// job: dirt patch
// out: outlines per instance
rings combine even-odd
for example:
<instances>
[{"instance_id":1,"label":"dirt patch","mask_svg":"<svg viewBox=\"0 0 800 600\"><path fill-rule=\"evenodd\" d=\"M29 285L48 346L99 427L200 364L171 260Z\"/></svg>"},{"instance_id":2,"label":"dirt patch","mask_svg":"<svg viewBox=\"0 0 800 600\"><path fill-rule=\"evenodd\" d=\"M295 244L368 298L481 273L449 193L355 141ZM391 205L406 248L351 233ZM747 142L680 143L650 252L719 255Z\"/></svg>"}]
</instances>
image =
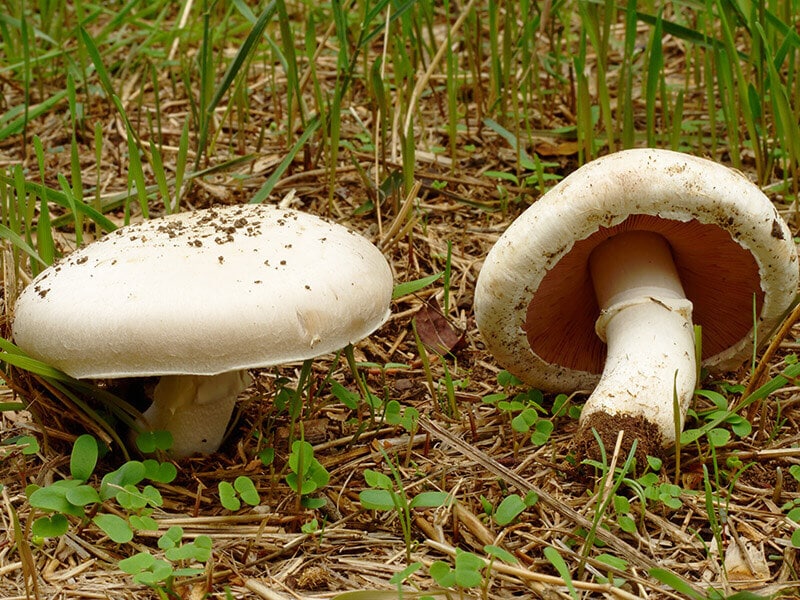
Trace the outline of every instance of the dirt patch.
<instances>
[{"instance_id":1,"label":"dirt patch","mask_svg":"<svg viewBox=\"0 0 800 600\"><path fill-rule=\"evenodd\" d=\"M742 471L738 482L744 485L752 488L764 490L770 493L774 492L777 486L781 492L797 493L800 488L800 482L790 475L788 469L793 463L783 460L771 460L763 462L759 462L748 464L746 468ZM780 469L782 475L778 475Z\"/></svg>"},{"instance_id":2,"label":"dirt patch","mask_svg":"<svg viewBox=\"0 0 800 600\"><path fill-rule=\"evenodd\" d=\"M624 431L616 466L622 466L630 453L636 439L634 473L642 472L647 464L647 456L661 457L662 449L662 436L656 425L640 416L620 415L613 415L603 412L596 412L587 418L578 431L574 440L571 453L575 460L576 467L581 474L588 476L594 473L595 468L585 462L592 461L603 463L603 453L605 453L605 463L610 464L616 445L619 432ZM595 434L600 437L600 445Z\"/></svg>"}]
</instances>

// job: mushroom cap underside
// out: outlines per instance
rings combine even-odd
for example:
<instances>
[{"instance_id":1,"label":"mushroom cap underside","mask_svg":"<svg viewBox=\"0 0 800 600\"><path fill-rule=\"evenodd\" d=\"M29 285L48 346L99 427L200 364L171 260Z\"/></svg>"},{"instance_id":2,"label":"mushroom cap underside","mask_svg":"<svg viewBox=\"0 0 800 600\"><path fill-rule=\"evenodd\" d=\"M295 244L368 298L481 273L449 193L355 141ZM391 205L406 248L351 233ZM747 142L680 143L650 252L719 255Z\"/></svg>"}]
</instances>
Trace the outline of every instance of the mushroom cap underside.
<instances>
[{"instance_id":1,"label":"mushroom cap underside","mask_svg":"<svg viewBox=\"0 0 800 600\"><path fill-rule=\"evenodd\" d=\"M388 319L393 280L386 258L368 240L342 226L302 212L261 205L241 205L176 214L124 227L77 251L41 273L21 294L15 307L13 330L15 342L27 353L78 378L106 378L174 374L211 374L307 359L337 350L368 335Z\"/></svg>"},{"instance_id":2,"label":"mushroom cap underside","mask_svg":"<svg viewBox=\"0 0 800 600\"><path fill-rule=\"evenodd\" d=\"M738 367L753 350L755 330L760 342L777 325L794 298L798 283L798 259L790 231L768 198L741 173L708 160L666 150L640 149L619 152L588 163L563 180L517 218L489 252L479 275L475 297L476 321L489 350L504 367L531 385L554 391L589 389L597 383L605 358L605 345L596 334L594 326L599 313L587 263L592 250L604 240L622 231L642 229L662 234L669 242L685 293L694 306L693 319L703 330L703 361L711 369L726 370Z\"/></svg>"}]
</instances>

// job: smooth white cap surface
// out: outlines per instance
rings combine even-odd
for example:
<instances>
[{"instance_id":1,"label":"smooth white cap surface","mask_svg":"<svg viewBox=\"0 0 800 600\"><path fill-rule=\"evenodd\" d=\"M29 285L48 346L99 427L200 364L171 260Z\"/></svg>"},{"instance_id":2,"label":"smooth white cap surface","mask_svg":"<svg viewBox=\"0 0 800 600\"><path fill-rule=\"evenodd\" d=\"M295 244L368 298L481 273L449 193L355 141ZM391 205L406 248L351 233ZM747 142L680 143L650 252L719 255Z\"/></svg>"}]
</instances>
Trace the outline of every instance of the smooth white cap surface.
<instances>
[{"instance_id":1,"label":"smooth white cap surface","mask_svg":"<svg viewBox=\"0 0 800 600\"><path fill-rule=\"evenodd\" d=\"M16 304L13 334L16 343L28 354L77 378L113 378L175 374L209 375L302 360L337 350L368 335L388 319L393 283L391 269L381 252L368 240L342 226L302 212L261 205L241 205L182 213L124 227L73 253L40 274L21 294Z\"/></svg>"},{"instance_id":2,"label":"smooth white cap surface","mask_svg":"<svg viewBox=\"0 0 800 600\"><path fill-rule=\"evenodd\" d=\"M530 385L553 391L590 390L597 382L607 354L604 342L594 333L599 311L587 263L591 252L604 240L623 231L639 229L658 233L668 241L686 295L693 305L693 321L703 327L703 362L717 371L738 367L752 353L755 335L753 325L754 301L759 343L775 328L793 300L798 287L798 259L790 230L767 197L739 172L702 158L665 150L637 149L615 153L586 164L555 186L514 221L489 252L478 278L475 296L476 321L489 350L504 367Z\"/></svg>"}]
</instances>

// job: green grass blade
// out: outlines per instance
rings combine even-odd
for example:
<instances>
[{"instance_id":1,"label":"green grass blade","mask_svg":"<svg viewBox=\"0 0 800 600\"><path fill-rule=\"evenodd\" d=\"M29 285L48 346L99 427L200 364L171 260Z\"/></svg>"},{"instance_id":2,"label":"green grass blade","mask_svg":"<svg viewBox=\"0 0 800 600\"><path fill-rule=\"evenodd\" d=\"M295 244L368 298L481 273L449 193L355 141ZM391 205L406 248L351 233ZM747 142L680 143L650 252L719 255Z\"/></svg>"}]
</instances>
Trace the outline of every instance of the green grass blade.
<instances>
[{"instance_id":1,"label":"green grass blade","mask_svg":"<svg viewBox=\"0 0 800 600\"><path fill-rule=\"evenodd\" d=\"M393 7L392 12L389 17L388 23L384 22L376 25L372 29L365 33L366 29L361 30L363 31L356 48L360 51L366 48L377 37L382 34L386 27L405 15L413 6L419 0L405 0L407 1ZM368 25L374 21L386 8L391 0L379 0L370 10L366 15L363 24Z\"/></svg>"},{"instance_id":2,"label":"green grass blade","mask_svg":"<svg viewBox=\"0 0 800 600\"><path fill-rule=\"evenodd\" d=\"M652 147L657 146L656 133L656 96L663 73L663 50L662 46L663 24L660 12L650 38L645 89L646 117L646 128L647 146Z\"/></svg>"},{"instance_id":3,"label":"green grass blade","mask_svg":"<svg viewBox=\"0 0 800 600\"><path fill-rule=\"evenodd\" d=\"M81 215L77 207L81 203L75 196L68 182L62 173L58 173L57 178L65 198L72 217L74 226L76 243L78 246L82 245L82 236L83 232Z\"/></svg>"},{"instance_id":4,"label":"green grass blade","mask_svg":"<svg viewBox=\"0 0 800 600\"><path fill-rule=\"evenodd\" d=\"M286 104L288 112L287 127L287 135L294 131L294 107L296 102L302 124L306 121L302 108L303 104L299 81L297 58L295 50L295 41L291 23L284 0L277 0L276 3L282 43L282 54L284 58L287 81L287 91Z\"/></svg>"},{"instance_id":5,"label":"green grass blade","mask_svg":"<svg viewBox=\"0 0 800 600\"><path fill-rule=\"evenodd\" d=\"M169 213L169 208L171 204L169 193L169 187L161 153L159 147L152 138L150 141L150 153L152 160L152 165L160 196L165 206L165 210Z\"/></svg>"},{"instance_id":6,"label":"green grass blade","mask_svg":"<svg viewBox=\"0 0 800 600\"><path fill-rule=\"evenodd\" d=\"M55 93L46 100L40 103L30 106L20 105L8 111L4 115L0 115L0 141L1 141L11 136L19 134L24 130L26 122L33 120L50 111L62 101L67 95L67 90L62 90Z\"/></svg>"},{"instance_id":7,"label":"green grass blade","mask_svg":"<svg viewBox=\"0 0 800 600\"><path fill-rule=\"evenodd\" d=\"M182 198L184 180L188 158L189 142L189 131L190 125L188 117L184 122L179 142L175 168L175 197L167 210L169 212L175 212L179 211L181 196Z\"/></svg>"},{"instance_id":8,"label":"green grass blade","mask_svg":"<svg viewBox=\"0 0 800 600\"><path fill-rule=\"evenodd\" d=\"M705 597L699 593L689 584L672 571L660 568L653 568L648 571L650 576L690 599L695 600L705 600Z\"/></svg>"},{"instance_id":9,"label":"green grass blade","mask_svg":"<svg viewBox=\"0 0 800 600\"><path fill-rule=\"evenodd\" d=\"M0 13L0 23L9 26L14 29L21 30L23 26L21 20L4 13ZM29 27L33 32L33 38L43 40L50 45L55 47L60 46L58 42L50 36L41 30L37 28L29 26Z\"/></svg>"},{"instance_id":10,"label":"green grass blade","mask_svg":"<svg viewBox=\"0 0 800 600\"><path fill-rule=\"evenodd\" d=\"M35 194L40 198L44 200L53 202L65 208L70 209L70 202L65 193L54 190L46 186L28 181L24 181L25 191L30 194ZM114 230L118 227L100 212L89 206L81 202L74 205L76 209L96 223L105 231L109 232ZM13 180L0 172L0 182L9 185L13 185Z\"/></svg>"},{"instance_id":11,"label":"green grass blade","mask_svg":"<svg viewBox=\"0 0 800 600\"><path fill-rule=\"evenodd\" d=\"M131 17L130 15L135 7L141 3L140 0L128 0L128 2L121 7L111 11L112 18L108 22L101 31L98 37L104 37L111 32L124 25L137 17Z\"/></svg>"},{"instance_id":12,"label":"green grass blade","mask_svg":"<svg viewBox=\"0 0 800 600\"><path fill-rule=\"evenodd\" d=\"M735 77L728 53L725 49L719 49L714 55L718 78L719 91L723 115L727 133L727 146L730 156L732 165L736 168L741 168L740 139L738 120L738 114L735 110L736 104L736 94L734 82Z\"/></svg>"},{"instance_id":13,"label":"green grass blade","mask_svg":"<svg viewBox=\"0 0 800 600\"><path fill-rule=\"evenodd\" d=\"M81 40L95 68L99 80L109 100L115 95L113 83L106 69L99 51L93 39L83 26L79 26L79 33Z\"/></svg>"},{"instance_id":14,"label":"green grass blade","mask_svg":"<svg viewBox=\"0 0 800 600\"><path fill-rule=\"evenodd\" d=\"M682 126L683 122L684 90L678 90L671 118L670 144L670 148L676 151L680 150L680 145L682 140L683 128Z\"/></svg>"},{"instance_id":15,"label":"green grass blade","mask_svg":"<svg viewBox=\"0 0 800 600\"><path fill-rule=\"evenodd\" d=\"M426 287L441 278L444 273L443 271L426 277L411 281L400 283L393 288L392 299L395 300L402 297L416 292Z\"/></svg>"},{"instance_id":16,"label":"green grass blade","mask_svg":"<svg viewBox=\"0 0 800 600\"><path fill-rule=\"evenodd\" d=\"M482 121L486 126L506 140L511 147L518 155L520 159L520 165L526 170L531 171L536 169L535 161L530 156L519 142L518 138L511 132L493 119L487 117Z\"/></svg>"},{"instance_id":17,"label":"green grass blade","mask_svg":"<svg viewBox=\"0 0 800 600\"><path fill-rule=\"evenodd\" d=\"M76 92L73 78L69 75L67 79L68 100L71 122L70 151L70 162L71 188L77 197L83 198L83 184L80 160L80 151L77 139L81 120L78 115L78 110Z\"/></svg>"},{"instance_id":18,"label":"green grass blade","mask_svg":"<svg viewBox=\"0 0 800 600\"><path fill-rule=\"evenodd\" d=\"M794 117L786 85L778 70L779 63L777 57L775 61L765 60L770 92L770 99L774 108L775 128L782 142L782 146L786 149L789 159L796 163L800 158L800 127ZM756 24L755 30L766 46L766 33L760 24Z\"/></svg>"},{"instance_id":19,"label":"green grass blade","mask_svg":"<svg viewBox=\"0 0 800 600\"><path fill-rule=\"evenodd\" d=\"M246 20L252 24L256 24L257 18L250 7L248 6L244 0L233 0L233 4L234 6Z\"/></svg>"},{"instance_id":20,"label":"green grass blade","mask_svg":"<svg viewBox=\"0 0 800 600\"><path fill-rule=\"evenodd\" d=\"M277 8L276 0L272 0L258 18L233 60L228 67L222 79L218 85L207 109L208 114L212 112L217 107L239 73L242 67L257 46L267 25L274 15Z\"/></svg>"},{"instance_id":21,"label":"green grass blade","mask_svg":"<svg viewBox=\"0 0 800 600\"><path fill-rule=\"evenodd\" d=\"M570 597L576 600L579 598L577 591L574 586L571 575L566 563L563 558L553 546L546 546L543 551L545 557L556 570L568 589Z\"/></svg>"},{"instance_id":22,"label":"green grass blade","mask_svg":"<svg viewBox=\"0 0 800 600\"><path fill-rule=\"evenodd\" d=\"M299 151L306 143L318 128L321 124L321 119L317 116L309 121L303 133L278 166L249 202L254 204L262 202L266 200L283 174L292 162Z\"/></svg>"},{"instance_id":23,"label":"green grass blade","mask_svg":"<svg viewBox=\"0 0 800 600\"><path fill-rule=\"evenodd\" d=\"M637 39L637 16L635 8L637 0L628 0L625 19L625 35L624 42L622 84L622 102L618 104L618 110L622 110L621 123L621 141L623 149L633 148L635 141L634 110L633 101L633 73Z\"/></svg>"},{"instance_id":24,"label":"green grass blade","mask_svg":"<svg viewBox=\"0 0 800 600\"><path fill-rule=\"evenodd\" d=\"M349 31L348 22L348 12L343 6L341 0L332 0L331 7L337 37L339 46L337 56L337 66L346 73L348 72L349 54L348 50L349 46L348 31Z\"/></svg>"},{"instance_id":25,"label":"green grass blade","mask_svg":"<svg viewBox=\"0 0 800 600\"><path fill-rule=\"evenodd\" d=\"M705 48L712 49L723 45L720 41L709 35L704 34L698 31L663 18L661 12L655 15L636 10L636 19L651 26L660 25L664 33L695 45ZM604 2L604 0L589 0L598 3ZM629 3L625 10L630 10L631 6Z\"/></svg>"},{"instance_id":26,"label":"green grass blade","mask_svg":"<svg viewBox=\"0 0 800 600\"><path fill-rule=\"evenodd\" d=\"M0 224L0 238L4 238L11 242L13 245L33 259L42 266L45 267L49 265L39 256L37 251L33 248L18 234L13 231L4 224Z\"/></svg>"},{"instance_id":27,"label":"green grass blade","mask_svg":"<svg viewBox=\"0 0 800 600\"><path fill-rule=\"evenodd\" d=\"M579 147L579 163L589 162L594 156L594 140L593 123L591 110L593 105L590 95L588 82L585 69L587 58L586 37L581 35L578 51L574 57L573 61L576 83L576 124Z\"/></svg>"},{"instance_id":28,"label":"green grass blade","mask_svg":"<svg viewBox=\"0 0 800 600\"><path fill-rule=\"evenodd\" d=\"M53 264L55 257L55 248L50 219L49 208L46 202L42 201L38 220L36 225L38 254L42 262L47 265Z\"/></svg>"},{"instance_id":29,"label":"green grass blade","mask_svg":"<svg viewBox=\"0 0 800 600\"><path fill-rule=\"evenodd\" d=\"M112 101L125 122L127 135L127 143L130 163L128 171L129 178L133 181L139 203L140 209L144 218L149 218L148 196L140 154L139 140L122 104L121 100L116 95L112 95Z\"/></svg>"},{"instance_id":30,"label":"green grass blade","mask_svg":"<svg viewBox=\"0 0 800 600\"><path fill-rule=\"evenodd\" d=\"M195 162L195 169L199 166L208 142L209 129L208 124L213 113L251 55L257 47L267 25L274 15L277 9L277 2L273 0L266 7L254 24L245 40L237 52L207 104L201 103L202 123L199 135L197 156Z\"/></svg>"},{"instance_id":31,"label":"green grass blade","mask_svg":"<svg viewBox=\"0 0 800 600\"><path fill-rule=\"evenodd\" d=\"M4 338L0 338L0 362L4 362L37 375L58 381L68 383L75 380L61 371L42 362L28 356L15 345Z\"/></svg>"},{"instance_id":32,"label":"green grass blade","mask_svg":"<svg viewBox=\"0 0 800 600\"><path fill-rule=\"evenodd\" d=\"M595 49L597 60L595 65L597 92L604 128L606 132L607 142L609 152L613 152L616 145L614 140L613 121L611 110L611 97L607 82L606 66L607 62L607 55L606 36L601 36L599 19L596 6L585 2L579 2L578 6L583 30L587 34L592 45Z\"/></svg>"},{"instance_id":33,"label":"green grass blade","mask_svg":"<svg viewBox=\"0 0 800 600\"><path fill-rule=\"evenodd\" d=\"M23 16L20 29L23 54L23 85L25 102L23 140L23 154L27 153L25 149L27 144L28 137L27 128L29 121L29 115L31 72L30 57L31 44L28 36L29 28L27 21Z\"/></svg>"},{"instance_id":34,"label":"green grass blade","mask_svg":"<svg viewBox=\"0 0 800 600\"><path fill-rule=\"evenodd\" d=\"M752 144L752 149L755 155L757 173L760 180L763 174L763 158L759 141L760 137L756 128L757 118L753 111L753 107L748 100L748 78L746 78L742 69L742 61L736 60L738 53L737 38L731 25L731 20L725 8L729 7L737 14L735 3L722 0L716 0L719 16L719 21L723 34L723 39L727 54L731 59L731 70L733 74L737 93L736 104L742 112L742 118L750 140Z\"/></svg>"},{"instance_id":35,"label":"green grass blade","mask_svg":"<svg viewBox=\"0 0 800 600\"><path fill-rule=\"evenodd\" d=\"M36 194L30 194L30 199L40 198L40 207L39 216L36 225L37 234L36 243L39 257L45 264L50 265L54 262L55 256L55 247L50 219L50 213L49 206L46 200ZM34 136L33 143L40 175L43 183L45 179L45 162L44 151L41 140L38 136ZM32 264L32 271L34 275L38 274L38 269L33 268Z\"/></svg>"}]
</instances>

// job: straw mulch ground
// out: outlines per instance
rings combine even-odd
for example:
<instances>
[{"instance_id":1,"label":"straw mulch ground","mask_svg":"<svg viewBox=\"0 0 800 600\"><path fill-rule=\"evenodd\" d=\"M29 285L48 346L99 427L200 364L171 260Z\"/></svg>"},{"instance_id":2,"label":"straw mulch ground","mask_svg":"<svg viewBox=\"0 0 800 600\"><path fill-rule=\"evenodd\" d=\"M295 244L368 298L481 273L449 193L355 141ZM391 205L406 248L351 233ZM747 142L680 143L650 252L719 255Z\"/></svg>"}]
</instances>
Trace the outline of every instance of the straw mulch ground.
<instances>
[{"instance_id":1,"label":"straw mulch ground","mask_svg":"<svg viewBox=\"0 0 800 600\"><path fill-rule=\"evenodd\" d=\"M405 584L406 598L415 590L455 598L568 598L570 593L542 549L555 547L568 565L579 597L680 598L647 574L655 566L675 572L698 590L710 583L730 591L751 588L762 594L795 588L800 562L788 541L794 528L780 507L800 495L788 469L800 459L800 414L798 388L790 384L749 416L754 434L732 442L715 457L722 470L735 450L747 468L718 491L725 503L713 507L721 523L722 556L715 544L703 488L702 466L714 470L708 446L687 447L682 455L681 506L673 510L658 502L633 508L639 519L637 532L625 533L616 525L613 510L597 535L604 548L583 552L581 533L591 528L597 506L595 482L576 479L565 460L578 422L560 417L549 443L537 448L511 428L508 416L481 400L497 390L498 366L485 351L472 314L472 293L482 259L504 228L538 195L532 190L505 186L512 203L503 212L496 179L483 175L488 169L514 172L516 156L496 134L475 122L458 142L476 147L454 164L427 151L433 145L446 145L438 127L442 117L434 96L419 105L417 179L423 184L404 212L405 197L385 202L382 215L353 213L371 194L360 172L371 173L375 163L369 154L346 154L330 201L325 170L300 155L269 201L277 202L294 192L294 207L340 220L378 243L392 262L397 281L413 280L443 270L449 242L453 246L449 313L432 328L442 335L463 334L463 342L444 360L429 352L432 390L410 325L443 309L442 281L393 303L391 320L356 349L358 359L380 364L399 363L408 368L367 369L369 387L418 410L423 417L413 438L402 429L371 424L357 436L351 413L332 397L324 379L332 362L325 356L314 365L315 400L304 408L305 433L332 479L322 493L327 505L316 511L301 510L281 474L286 458L286 417L270 403L277 377L296 378L296 365L259 373L257 384L242 398L239 423L219 454L180 461L177 481L160 487L165 507L155 513L162 531L180 524L187 540L204 533L213 539L214 554L203 576L176 581L175 598L238 597L275 599L328 598L346 590L395 590L389 579L408 565L400 519L396 513L363 511L358 501L365 468L391 473L384 455L393 457L408 495L431 488L450 492L458 502L448 507L412 511L411 559L427 565L437 560L451 561L456 549L482 554L485 544L499 545L517 556L517 567L494 562L483 589L441 592L423 567ZM31 412L1 414L2 438L33 433L42 440L42 451L36 457L4 452L0 468L0 598L156 598L156 591L135 584L116 567L119 560L145 547L157 552L154 535L139 534L131 544L115 545L96 528L73 522L68 534L35 547L26 533L32 515L23 490L28 483L45 484L67 476L71 440L93 426L72 414L59 395L17 372L9 384L31 404ZM260 186L286 151L280 142L266 142L256 160L195 182L185 200L185 208L244 201ZM104 127L101 189L107 194L127 189L125 128L108 103L97 99L85 110ZM160 111L166 144L176 148L188 104L180 89L164 86L158 107L152 95L130 85L122 99L131 113ZM241 474L251 477L262 496L261 506L232 514L220 505L215 486ZM486 517L482 502L496 505L512 492L522 495L536 491L540 500L509 526L497 527ZM541 138L535 150L556 164L550 171L563 177L577 166L576 146L553 136ZM62 114L51 113L30 127L51 148L70 145ZM0 166L22 163L35 174L35 157L14 137L0 146ZM56 174L70 172L69 151L48 153L45 182L57 189ZM254 431L261 431L277 452L274 466L265 469L257 458ZM96 171L91 135L80 141L85 182L95 181ZM217 146L251 152L255 141L234 131ZM254 93L253 119L270 119L271 101ZM548 128L572 120L566 106L543 119ZM602 551L624 560L628 566L619 572L597 560ZM14 275L6 264L6 314L12 314ZM798 348L790 334L770 366L780 370L783 355ZM731 553L739 553L738 571L722 576L721 563ZM314 516L325 526L320 534L304 534L300 528ZM445 366L454 382L455 408L446 403ZM357 87L352 106L369 127L373 113L359 104ZM343 137L355 138L361 130L354 118L345 120ZM337 367L333 377L354 389L348 369ZM674 461L668 456L661 474L666 483L674 475ZM101 473L120 464L113 454L98 467ZM600 581L611 574L625 578L618 588ZM69 230L58 241L65 252L73 246ZM746 373L733 374L730 381L747 383ZM0 401L12 401L16 396L8 389ZM398 157L388 167L399 171Z\"/></svg>"}]
</instances>

